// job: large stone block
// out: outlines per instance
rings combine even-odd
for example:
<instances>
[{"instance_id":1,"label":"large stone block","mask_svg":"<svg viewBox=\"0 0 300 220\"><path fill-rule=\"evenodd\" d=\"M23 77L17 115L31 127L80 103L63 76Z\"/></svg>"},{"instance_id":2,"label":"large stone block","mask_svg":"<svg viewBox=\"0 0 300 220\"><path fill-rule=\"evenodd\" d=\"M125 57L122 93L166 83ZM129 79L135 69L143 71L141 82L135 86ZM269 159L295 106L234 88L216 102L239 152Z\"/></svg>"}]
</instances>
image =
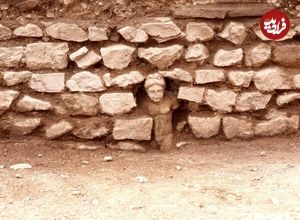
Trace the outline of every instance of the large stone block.
<instances>
[{"instance_id":1,"label":"large stone block","mask_svg":"<svg viewBox=\"0 0 300 220\"><path fill-rule=\"evenodd\" d=\"M25 96L21 98L18 102L16 106L16 110L21 112L36 111L41 111L50 110L52 107L51 103L47 101L42 101L42 100L25 95Z\"/></svg>"},{"instance_id":2,"label":"large stone block","mask_svg":"<svg viewBox=\"0 0 300 220\"><path fill-rule=\"evenodd\" d=\"M29 81L33 73L29 71L22 71L18 72L14 71L6 71L2 72L3 79L5 82L7 86L11 86L19 84L25 82Z\"/></svg>"},{"instance_id":3,"label":"large stone block","mask_svg":"<svg viewBox=\"0 0 300 220\"><path fill-rule=\"evenodd\" d=\"M236 49L229 50L219 49L216 53L213 58L213 64L220 67L231 66L237 64L241 62L243 58L243 50L240 48Z\"/></svg>"},{"instance_id":4,"label":"large stone block","mask_svg":"<svg viewBox=\"0 0 300 220\"><path fill-rule=\"evenodd\" d=\"M133 85L140 83L144 81L144 76L138 71L130 71L130 72L123 74L117 76L112 79L112 85L115 85L122 88L126 88Z\"/></svg>"},{"instance_id":5,"label":"large stone block","mask_svg":"<svg viewBox=\"0 0 300 220\"><path fill-rule=\"evenodd\" d=\"M267 62L271 57L271 46L267 44L263 43L260 43L245 50L245 62L246 66L251 67L257 67L261 66Z\"/></svg>"},{"instance_id":6,"label":"large stone block","mask_svg":"<svg viewBox=\"0 0 300 220\"><path fill-rule=\"evenodd\" d=\"M128 66L132 59L133 52L135 51L135 47L130 46L122 44L115 44L117 45L113 45L101 48L100 51L103 58L104 65L109 68L111 69L115 69L120 70L125 68Z\"/></svg>"},{"instance_id":7,"label":"large stone block","mask_svg":"<svg viewBox=\"0 0 300 220\"><path fill-rule=\"evenodd\" d=\"M169 78L175 80L191 83L193 82L193 78L191 73L182 69L176 68L173 69L164 71L159 71L159 74L166 78Z\"/></svg>"},{"instance_id":8,"label":"large stone block","mask_svg":"<svg viewBox=\"0 0 300 220\"><path fill-rule=\"evenodd\" d=\"M113 138L116 140L132 139L133 140L151 140L151 136L153 124L153 119L149 117L146 117L142 116L137 118L131 119L116 119L114 124L113 133Z\"/></svg>"},{"instance_id":9,"label":"large stone block","mask_svg":"<svg viewBox=\"0 0 300 220\"><path fill-rule=\"evenodd\" d=\"M272 96L272 94L265 94L258 92L242 92L238 97L236 103L236 110L239 111L255 111L261 109L265 109L267 104L268 104Z\"/></svg>"},{"instance_id":10,"label":"large stone block","mask_svg":"<svg viewBox=\"0 0 300 220\"><path fill-rule=\"evenodd\" d=\"M293 66L296 67L300 67L300 45L298 44L285 44L283 45L279 45L274 47L273 52L273 61L282 65L288 66L289 67Z\"/></svg>"},{"instance_id":11,"label":"large stone block","mask_svg":"<svg viewBox=\"0 0 300 220\"><path fill-rule=\"evenodd\" d=\"M50 73L46 74L33 74L29 83L30 88L34 90L39 92L56 93L61 92L64 90L65 82L65 74L63 73Z\"/></svg>"},{"instance_id":12,"label":"large stone block","mask_svg":"<svg viewBox=\"0 0 300 220\"><path fill-rule=\"evenodd\" d=\"M214 110L224 112L230 112L232 111L232 107L235 105L236 101L237 94L234 92L230 90L218 90L208 89L206 94L205 96L205 100L208 105Z\"/></svg>"},{"instance_id":13,"label":"large stone block","mask_svg":"<svg viewBox=\"0 0 300 220\"><path fill-rule=\"evenodd\" d=\"M209 138L218 134L220 129L221 119L221 117L219 116L195 116L192 115L188 116L188 123L192 131L196 138Z\"/></svg>"},{"instance_id":14,"label":"large stone block","mask_svg":"<svg viewBox=\"0 0 300 220\"><path fill-rule=\"evenodd\" d=\"M88 32L88 37L90 41L103 41L108 40L108 36L107 35L106 30L105 28L97 27L91 26L93 27L89 27L88 30L89 34Z\"/></svg>"},{"instance_id":15,"label":"large stone block","mask_svg":"<svg viewBox=\"0 0 300 220\"><path fill-rule=\"evenodd\" d=\"M111 115L117 115L126 113L130 112L133 108L137 106L136 101L132 93L130 92L112 92L110 93L105 93L101 95L99 99L100 105L102 112Z\"/></svg>"},{"instance_id":16,"label":"large stone block","mask_svg":"<svg viewBox=\"0 0 300 220\"><path fill-rule=\"evenodd\" d=\"M228 116L229 117L223 117L222 121L223 123L223 131L226 137L226 138L230 139L236 137L245 138L249 138L254 136L254 128L252 123L247 121L248 120L240 119L236 118Z\"/></svg>"},{"instance_id":17,"label":"large stone block","mask_svg":"<svg viewBox=\"0 0 300 220\"><path fill-rule=\"evenodd\" d=\"M43 30L42 32L41 28L34 24L26 24L28 25L21 26L15 29L13 33L15 36L26 37L42 37L43 35Z\"/></svg>"},{"instance_id":18,"label":"large stone block","mask_svg":"<svg viewBox=\"0 0 300 220\"><path fill-rule=\"evenodd\" d=\"M120 33L122 37L126 40L130 42L137 43L142 43L147 41L148 39L148 34L143 30L139 28L136 28L131 26L127 26L118 30L118 33Z\"/></svg>"},{"instance_id":19,"label":"large stone block","mask_svg":"<svg viewBox=\"0 0 300 220\"><path fill-rule=\"evenodd\" d=\"M231 84L235 86L248 87L249 87L250 84L254 76L255 72L253 71L247 71L231 70L233 71L229 71L228 75L228 79Z\"/></svg>"},{"instance_id":20,"label":"large stone block","mask_svg":"<svg viewBox=\"0 0 300 220\"><path fill-rule=\"evenodd\" d=\"M1 90L0 93L0 114L4 113L7 109L9 109L13 101L19 96L20 92L13 90Z\"/></svg>"},{"instance_id":21,"label":"large stone block","mask_svg":"<svg viewBox=\"0 0 300 220\"><path fill-rule=\"evenodd\" d=\"M204 97L205 88L197 87L180 86L179 89L178 95L178 99L185 100L197 103L203 103Z\"/></svg>"},{"instance_id":22,"label":"large stone block","mask_svg":"<svg viewBox=\"0 0 300 220\"><path fill-rule=\"evenodd\" d=\"M24 54L24 47L19 46L17 47L0 47L0 67L3 67L14 68L18 67Z\"/></svg>"},{"instance_id":23,"label":"large stone block","mask_svg":"<svg viewBox=\"0 0 300 220\"><path fill-rule=\"evenodd\" d=\"M31 69L63 69L67 67L68 63L68 56L69 48L67 43L31 43L33 44L28 44L25 51L25 56L27 67Z\"/></svg>"},{"instance_id":24,"label":"large stone block","mask_svg":"<svg viewBox=\"0 0 300 220\"><path fill-rule=\"evenodd\" d=\"M6 123L2 125L2 127L4 130L8 130L11 134L18 135L26 135L31 133L38 127L43 124L42 123L41 118L37 117L33 117L15 116L10 116L6 122Z\"/></svg>"},{"instance_id":25,"label":"large stone block","mask_svg":"<svg viewBox=\"0 0 300 220\"><path fill-rule=\"evenodd\" d=\"M90 139L99 138L108 134L110 131L111 130L107 122L101 118L97 117L92 117L92 118L77 120L74 123L74 129L72 130L72 134L77 137L85 139Z\"/></svg>"},{"instance_id":26,"label":"large stone block","mask_svg":"<svg viewBox=\"0 0 300 220\"><path fill-rule=\"evenodd\" d=\"M223 69L198 69L200 70L196 70L195 77L195 84L203 84L215 82L223 82L226 80L225 77L225 73Z\"/></svg>"},{"instance_id":27,"label":"large stone block","mask_svg":"<svg viewBox=\"0 0 300 220\"><path fill-rule=\"evenodd\" d=\"M239 22L235 22L231 21L224 27L223 31L218 34L221 38L225 39L235 44L236 45L241 45L245 39L247 35L247 29L244 24Z\"/></svg>"},{"instance_id":28,"label":"large stone block","mask_svg":"<svg viewBox=\"0 0 300 220\"><path fill-rule=\"evenodd\" d=\"M195 44L190 46L189 46L185 55L185 58L187 62L199 62L200 64L204 64L207 59L208 59L209 55L209 51L207 47L205 45L201 44Z\"/></svg>"},{"instance_id":29,"label":"large stone block","mask_svg":"<svg viewBox=\"0 0 300 220\"><path fill-rule=\"evenodd\" d=\"M64 135L73 130L73 125L69 122L65 120L58 121L60 122L55 123L46 129L46 133L45 134L48 139L54 139Z\"/></svg>"},{"instance_id":30,"label":"large stone block","mask_svg":"<svg viewBox=\"0 0 300 220\"><path fill-rule=\"evenodd\" d=\"M87 71L83 71L73 75L66 83L66 86L70 91L75 92L98 92L103 91L106 89L102 82L101 78L97 75Z\"/></svg>"},{"instance_id":31,"label":"large stone block","mask_svg":"<svg viewBox=\"0 0 300 220\"><path fill-rule=\"evenodd\" d=\"M192 42L196 41L200 41L202 42L211 40L214 37L215 33L213 29L208 24L204 23L189 22L186 26L186 37L187 41Z\"/></svg>"},{"instance_id":32,"label":"large stone block","mask_svg":"<svg viewBox=\"0 0 300 220\"><path fill-rule=\"evenodd\" d=\"M160 69L163 69L168 67L172 65L175 60L179 59L183 51L183 46L181 45L175 44L175 45L164 47L159 47L139 48L138 51L138 56L146 60L153 65Z\"/></svg>"}]
</instances>

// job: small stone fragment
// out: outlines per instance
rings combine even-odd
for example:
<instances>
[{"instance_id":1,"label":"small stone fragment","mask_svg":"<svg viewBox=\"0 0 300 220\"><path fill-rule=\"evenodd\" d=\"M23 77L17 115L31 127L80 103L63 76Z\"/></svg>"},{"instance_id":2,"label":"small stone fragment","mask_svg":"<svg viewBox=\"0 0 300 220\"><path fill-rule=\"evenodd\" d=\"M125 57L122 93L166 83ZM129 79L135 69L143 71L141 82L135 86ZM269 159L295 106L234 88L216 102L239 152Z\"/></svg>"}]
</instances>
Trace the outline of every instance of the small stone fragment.
<instances>
[{"instance_id":1,"label":"small stone fragment","mask_svg":"<svg viewBox=\"0 0 300 220\"><path fill-rule=\"evenodd\" d=\"M203 84L215 82L224 82L225 80L225 73L223 69L198 69L200 70L196 70L195 83L196 84Z\"/></svg>"},{"instance_id":2,"label":"small stone fragment","mask_svg":"<svg viewBox=\"0 0 300 220\"><path fill-rule=\"evenodd\" d=\"M262 109L265 109L267 104L268 104L272 96L272 94L264 94L254 91L256 92L244 92L239 95L236 102L236 110L239 111L254 111Z\"/></svg>"},{"instance_id":3,"label":"small stone fragment","mask_svg":"<svg viewBox=\"0 0 300 220\"><path fill-rule=\"evenodd\" d=\"M260 43L260 44L253 46L245 51L245 62L246 66L251 67L259 67L266 63L271 57L271 46L267 44L263 43Z\"/></svg>"},{"instance_id":4,"label":"small stone fragment","mask_svg":"<svg viewBox=\"0 0 300 220\"><path fill-rule=\"evenodd\" d=\"M198 41L198 40L202 42L211 40L214 37L215 33L213 29L207 24L205 23L201 23L191 22L186 25L186 37L187 41L191 42Z\"/></svg>"},{"instance_id":5,"label":"small stone fragment","mask_svg":"<svg viewBox=\"0 0 300 220\"><path fill-rule=\"evenodd\" d=\"M245 39L247 35L247 29L244 24L237 22L232 22L232 21L227 24L226 25L222 32L219 33L218 36L231 42L235 44L236 45L241 45Z\"/></svg>"},{"instance_id":6,"label":"small stone fragment","mask_svg":"<svg viewBox=\"0 0 300 220\"><path fill-rule=\"evenodd\" d=\"M185 55L185 58L187 62L198 62L203 65L209 56L209 51L207 47L205 45L201 44L196 44L188 47L187 52Z\"/></svg>"},{"instance_id":7,"label":"small stone fragment","mask_svg":"<svg viewBox=\"0 0 300 220\"><path fill-rule=\"evenodd\" d=\"M237 64L241 62L243 58L243 50L240 48L236 49L229 50L219 49L216 53L213 58L213 64L216 66L224 67L227 66L231 66Z\"/></svg>"},{"instance_id":8,"label":"small stone fragment","mask_svg":"<svg viewBox=\"0 0 300 220\"><path fill-rule=\"evenodd\" d=\"M103 81L105 86L108 87L112 86L112 81L111 74L110 73L106 73L104 74L103 75Z\"/></svg>"},{"instance_id":9,"label":"small stone fragment","mask_svg":"<svg viewBox=\"0 0 300 220\"><path fill-rule=\"evenodd\" d=\"M22 26L15 29L13 33L15 36L24 37L43 37L43 33L41 29L41 28L34 24L28 24L23 26Z\"/></svg>"},{"instance_id":10,"label":"small stone fragment","mask_svg":"<svg viewBox=\"0 0 300 220\"><path fill-rule=\"evenodd\" d=\"M42 100L25 95L25 96L21 98L18 102L16 106L16 109L21 112L36 111L41 111L50 110L52 107L51 103L46 101L42 101Z\"/></svg>"},{"instance_id":11,"label":"small stone fragment","mask_svg":"<svg viewBox=\"0 0 300 220\"><path fill-rule=\"evenodd\" d=\"M2 25L1 23L0 25L0 40L7 40L11 38L12 37L12 33L11 29L7 27Z\"/></svg>"},{"instance_id":12,"label":"small stone fragment","mask_svg":"<svg viewBox=\"0 0 300 220\"><path fill-rule=\"evenodd\" d=\"M297 89L300 89L300 74L297 74L293 76L293 87Z\"/></svg>"},{"instance_id":13,"label":"small stone fragment","mask_svg":"<svg viewBox=\"0 0 300 220\"><path fill-rule=\"evenodd\" d=\"M112 85L115 85L122 88L127 88L129 86L134 85L140 83L144 81L144 76L138 71L131 71L128 73L122 74L117 76L112 79Z\"/></svg>"},{"instance_id":14,"label":"small stone fragment","mask_svg":"<svg viewBox=\"0 0 300 220\"><path fill-rule=\"evenodd\" d=\"M149 181L148 180L146 177L142 176L137 176L135 179L141 183L145 183Z\"/></svg>"},{"instance_id":15,"label":"small stone fragment","mask_svg":"<svg viewBox=\"0 0 300 220\"><path fill-rule=\"evenodd\" d=\"M97 75L87 71L83 71L73 75L66 83L66 87L72 92L98 92L103 91L106 89L103 84L101 78Z\"/></svg>"},{"instance_id":16,"label":"small stone fragment","mask_svg":"<svg viewBox=\"0 0 300 220\"><path fill-rule=\"evenodd\" d=\"M128 151L143 152L141 153L146 152L146 151L145 147L138 143L139 142L127 141L121 141L116 144L110 145L109 144L109 148L114 149Z\"/></svg>"},{"instance_id":17,"label":"small stone fragment","mask_svg":"<svg viewBox=\"0 0 300 220\"><path fill-rule=\"evenodd\" d=\"M250 84L254 76L255 72L253 71L240 71L232 70L234 71L229 71L228 76L229 81L232 85L237 86L245 87L249 87Z\"/></svg>"},{"instance_id":18,"label":"small stone fragment","mask_svg":"<svg viewBox=\"0 0 300 220\"><path fill-rule=\"evenodd\" d=\"M0 47L0 67L14 68L18 67L24 54L24 47L19 46L17 47Z\"/></svg>"},{"instance_id":19,"label":"small stone fragment","mask_svg":"<svg viewBox=\"0 0 300 220\"><path fill-rule=\"evenodd\" d=\"M113 157L111 156L104 156L103 160L106 162L108 162L113 161Z\"/></svg>"},{"instance_id":20,"label":"small stone fragment","mask_svg":"<svg viewBox=\"0 0 300 220\"><path fill-rule=\"evenodd\" d=\"M108 40L108 36L107 35L106 30L105 28L95 27L89 27L88 30L88 37L90 41L103 41Z\"/></svg>"},{"instance_id":21,"label":"small stone fragment","mask_svg":"<svg viewBox=\"0 0 300 220\"><path fill-rule=\"evenodd\" d=\"M197 87L180 86L179 89L178 95L178 99L185 100L193 102L198 103L198 104L203 103L205 88Z\"/></svg>"},{"instance_id":22,"label":"small stone fragment","mask_svg":"<svg viewBox=\"0 0 300 220\"><path fill-rule=\"evenodd\" d=\"M10 169L17 171L15 170L31 169L33 167L28 163L19 163L17 164L12 165L11 164Z\"/></svg>"},{"instance_id":23,"label":"small stone fragment","mask_svg":"<svg viewBox=\"0 0 300 220\"><path fill-rule=\"evenodd\" d=\"M223 130L226 137L226 138L230 139L235 137L246 138L250 138L254 136L254 130L253 125L251 122L247 122L246 120L232 117L228 116L230 117L225 117L222 119L223 123Z\"/></svg>"},{"instance_id":24,"label":"small stone fragment","mask_svg":"<svg viewBox=\"0 0 300 220\"><path fill-rule=\"evenodd\" d=\"M46 130L46 137L49 139L54 139L59 137L69 132L73 129L73 125L69 122L65 120L62 120L56 123L55 123L48 128Z\"/></svg>"},{"instance_id":25,"label":"small stone fragment","mask_svg":"<svg viewBox=\"0 0 300 220\"><path fill-rule=\"evenodd\" d=\"M81 150L85 150L94 151L100 148L97 144L97 146L93 145L95 146L84 144L79 144L76 149Z\"/></svg>"},{"instance_id":26,"label":"small stone fragment","mask_svg":"<svg viewBox=\"0 0 300 220\"><path fill-rule=\"evenodd\" d=\"M291 93L282 94L284 95L279 95L276 100L277 105L281 106L300 99L300 93L296 92L289 92Z\"/></svg>"},{"instance_id":27,"label":"small stone fragment","mask_svg":"<svg viewBox=\"0 0 300 220\"><path fill-rule=\"evenodd\" d=\"M29 87L34 90L39 92L56 93L62 92L64 90L65 82L65 74L63 73L50 73L46 74L33 74L29 83Z\"/></svg>"},{"instance_id":28,"label":"small stone fragment","mask_svg":"<svg viewBox=\"0 0 300 220\"><path fill-rule=\"evenodd\" d=\"M82 57L84 55L88 53L88 48L84 46L84 47L81 48L74 52L69 55L69 58L73 61L75 61Z\"/></svg>"},{"instance_id":29,"label":"small stone fragment","mask_svg":"<svg viewBox=\"0 0 300 220\"><path fill-rule=\"evenodd\" d=\"M148 40L148 36L146 32L143 30L142 29L129 26L127 26L118 30L118 33L120 33L124 39L130 42L137 43L142 43L147 41Z\"/></svg>"},{"instance_id":30,"label":"small stone fragment","mask_svg":"<svg viewBox=\"0 0 300 220\"><path fill-rule=\"evenodd\" d=\"M4 80L7 86L11 86L19 84L25 82L29 81L33 73L29 71L22 71L18 72L12 71L5 71L1 73L3 74L2 75Z\"/></svg>"},{"instance_id":31,"label":"small stone fragment","mask_svg":"<svg viewBox=\"0 0 300 220\"><path fill-rule=\"evenodd\" d=\"M236 101L237 94L234 92L230 90L218 90L208 89L206 94L205 96L205 100L208 105L214 110L224 112L230 112L232 111L232 107L235 105Z\"/></svg>"},{"instance_id":32,"label":"small stone fragment","mask_svg":"<svg viewBox=\"0 0 300 220\"><path fill-rule=\"evenodd\" d=\"M0 93L0 114L4 113L7 109L9 109L13 101L19 96L20 92L13 90L1 90Z\"/></svg>"},{"instance_id":33,"label":"small stone fragment","mask_svg":"<svg viewBox=\"0 0 300 220\"><path fill-rule=\"evenodd\" d=\"M159 71L159 74L166 78L169 78L175 80L191 83L193 82L193 78L190 72L188 72L182 69L176 68L173 69L164 71Z\"/></svg>"},{"instance_id":34,"label":"small stone fragment","mask_svg":"<svg viewBox=\"0 0 300 220\"><path fill-rule=\"evenodd\" d=\"M219 132L221 121L221 117L219 116L208 117L200 116L195 116L189 115L188 118L188 122L191 129L196 138L209 138L218 134Z\"/></svg>"},{"instance_id":35,"label":"small stone fragment","mask_svg":"<svg viewBox=\"0 0 300 220\"><path fill-rule=\"evenodd\" d=\"M82 69L85 69L93 65L98 63L102 58L100 55L91 50L89 52L76 60L75 61L78 67Z\"/></svg>"}]
</instances>

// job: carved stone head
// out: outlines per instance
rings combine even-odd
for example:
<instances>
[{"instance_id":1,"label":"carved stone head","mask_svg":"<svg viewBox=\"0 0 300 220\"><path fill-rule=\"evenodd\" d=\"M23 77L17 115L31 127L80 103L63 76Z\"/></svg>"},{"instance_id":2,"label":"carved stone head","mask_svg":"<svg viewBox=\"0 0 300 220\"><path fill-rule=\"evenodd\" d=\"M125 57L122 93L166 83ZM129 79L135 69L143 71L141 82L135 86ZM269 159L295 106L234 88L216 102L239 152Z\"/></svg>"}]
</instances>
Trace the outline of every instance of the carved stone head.
<instances>
[{"instance_id":1,"label":"carved stone head","mask_svg":"<svg viewBox=\"0 0 300 220\"><path fill-rule=\"evenodd\" d=\"M165 81L163 77L158 73L153 73L155 74L149 74L146 79L145 82L144 86L148 96L154 102L160 102L162 99L164 95L165 87Z\"/></svg>"}]
</instances>

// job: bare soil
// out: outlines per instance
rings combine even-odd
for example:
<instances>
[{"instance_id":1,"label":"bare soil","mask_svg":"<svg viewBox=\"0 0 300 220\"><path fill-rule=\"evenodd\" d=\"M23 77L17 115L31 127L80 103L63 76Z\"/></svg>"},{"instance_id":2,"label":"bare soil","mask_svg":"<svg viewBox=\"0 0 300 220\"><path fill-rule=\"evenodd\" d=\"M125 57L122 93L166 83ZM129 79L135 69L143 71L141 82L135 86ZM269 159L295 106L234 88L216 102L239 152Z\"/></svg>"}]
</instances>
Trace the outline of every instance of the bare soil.
<instances>
[{"instance_id":1,"label":"bare soil","mask_svg":"<svg viewBox=\"0 0 300 220\"><path fill-rule=\"evenodd\" d=\"M300 137L263 138L250 141L240 141L208 140L202 141L188 139L188 145L168 153L161 153L155 149L142 154L131 152L114 151L105 148L94 151L80 151L69 148L77 142L71 141L47 141L38 139L20 140L1 140L0 145L0 165L6 165L0 172L0 219L107 219L217 219L300 219ZM14 171L8 168L11 164L26 162L32 165L31 169ZM110 155L114 158L112 162L104 162L102 157ZM149 180L143 183L138 180L139 175Z\"/></svg>"}]
</instances>

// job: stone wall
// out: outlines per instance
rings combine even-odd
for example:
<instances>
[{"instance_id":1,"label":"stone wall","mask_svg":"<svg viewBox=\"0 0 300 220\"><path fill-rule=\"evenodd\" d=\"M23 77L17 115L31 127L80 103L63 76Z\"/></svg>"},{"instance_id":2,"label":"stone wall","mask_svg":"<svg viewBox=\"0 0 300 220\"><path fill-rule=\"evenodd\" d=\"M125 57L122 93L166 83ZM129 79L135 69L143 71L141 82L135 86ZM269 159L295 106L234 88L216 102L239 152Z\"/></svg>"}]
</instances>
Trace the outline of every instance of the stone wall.
<instances>
[{"instance_id":1,"label":"stone wall","mask_svg":"<svg viewBox=\"0 0 300 220\"><path fill-rule=\"evenodd\" d=\"M299 20L291 14L292 28L288 35L280 41L274 42L264 38L258 27L260 16L275 6L270 4L251 1L244 3L228 3L195 4L188 7L174 7L172 15L161 17L140 17L128 19L113 26L100 25L88 20L81 22L50 18L42 18L33 22L28 19L16 22L8 21L3 16L0 28L0 65L1 69L0 82L0 138L10 138L32 135L52 139L70 138L81 140L104 139L108 141L131 140L142 141L151 139L153 119L140 110L138 100L143 97L144 92L143 83L148 74L158 71L167 81L167 90L179 98L180 108L174 112L174 132L189 133L197 138L210 138L217 135L226 138L248 138L294 133L299 129L300 70L300 46L299 41L300 31Z\"/></svg>"}]
</instances>

